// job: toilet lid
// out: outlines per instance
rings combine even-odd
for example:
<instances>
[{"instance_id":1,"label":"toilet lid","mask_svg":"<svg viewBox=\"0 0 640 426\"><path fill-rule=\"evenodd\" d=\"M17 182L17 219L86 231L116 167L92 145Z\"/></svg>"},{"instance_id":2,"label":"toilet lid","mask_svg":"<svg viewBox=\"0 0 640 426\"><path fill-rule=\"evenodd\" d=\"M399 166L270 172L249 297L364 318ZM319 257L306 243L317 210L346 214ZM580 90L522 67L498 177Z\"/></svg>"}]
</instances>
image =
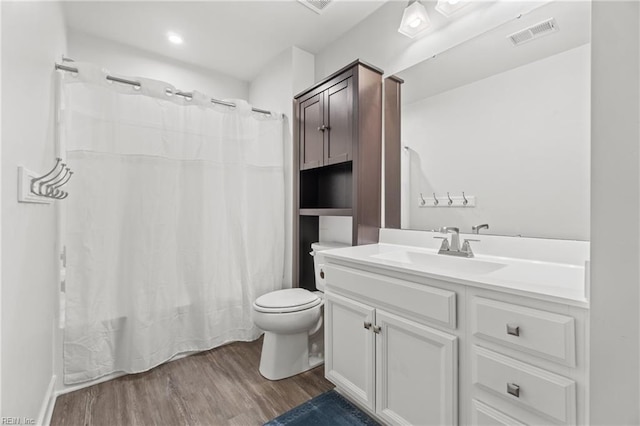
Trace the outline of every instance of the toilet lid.
<instances>
[{"instance_id":1,"label":"toilet lid","mask_svg":"<svg viewBox=\"0 0 640 426\"><path fill-rule=\"evenodd\" d=\"M276 313L295 312L313 307L321 303L321 299L314 293L304 289L297 288L281 290L268 293L260 297L255 301L254 306L259 312L271 312Z\"/></svg>"}]
</instances>

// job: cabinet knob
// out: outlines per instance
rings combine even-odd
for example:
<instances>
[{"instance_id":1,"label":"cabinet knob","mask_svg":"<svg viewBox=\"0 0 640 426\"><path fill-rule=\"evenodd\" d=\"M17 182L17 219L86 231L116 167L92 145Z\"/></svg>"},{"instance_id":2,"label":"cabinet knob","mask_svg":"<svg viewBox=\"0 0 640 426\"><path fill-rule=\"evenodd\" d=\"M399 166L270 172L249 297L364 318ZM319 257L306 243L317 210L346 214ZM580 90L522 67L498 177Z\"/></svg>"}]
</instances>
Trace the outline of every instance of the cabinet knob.
<instances>
[{"instance_id":1,"label":"cabinet knob","mask_svg":"<svg viewBox=\"0 0 640 426\"><path fill-rule=\"evenodd\" d=\"M511 324L507 324L506 326L507 330L507 334L515 336L519 336L520 334L519 326Z\"/></svg>"},{"instance_id":2,"label":"cabinet knob","mask_svg":"<svg viewBox=\"0 0 640 426\"><path fill-rule=\"evenodd\" d=\"M320 131L324 132L325 130L329 130L330 128L330 127L323 124L319 128L318 126L318 131Z\"/></svg>"},{"instance_id":3,"label":"cabinet knob","mask_svg":"<svg viewBox=\"0 0 640 426\"><path fill-rule=\"evenodd\" d=\"M370 322L364 322L364 328L366 329L370 329L372 325L372 323Z\"/></svg>"},{"instance_id":4,"label":"cabinet knob","mask_svg":"<svg viewBox=\"0 0 640 426\"><path fill-rule=\"evenodd\" d=\"M321 279L324 279L325 278L325 274L323 270L321 268L320 273L320 275L319 273Z\"/></svg>"},{"instance_id":5,"label":"cabinet knob","mask_svg":"<svg viewBox=\"0 0 640 426\"><path fill-rule=\"evenodd\" d=\"M380 334L381 330L381 327L379 326L374 325L373 328L373 332L377 334Z\"/></svg>"},{"instance_id":6,"label":"cabinet knob","mask_svg":"<svg viewBox=\"0 0 640 426\"><path fill-rule=\"evenodd\" d=\"M520 388L517 384L511 383L507 383L507 393L516 397L519 398Z\"/></svg>"}]
</instances>

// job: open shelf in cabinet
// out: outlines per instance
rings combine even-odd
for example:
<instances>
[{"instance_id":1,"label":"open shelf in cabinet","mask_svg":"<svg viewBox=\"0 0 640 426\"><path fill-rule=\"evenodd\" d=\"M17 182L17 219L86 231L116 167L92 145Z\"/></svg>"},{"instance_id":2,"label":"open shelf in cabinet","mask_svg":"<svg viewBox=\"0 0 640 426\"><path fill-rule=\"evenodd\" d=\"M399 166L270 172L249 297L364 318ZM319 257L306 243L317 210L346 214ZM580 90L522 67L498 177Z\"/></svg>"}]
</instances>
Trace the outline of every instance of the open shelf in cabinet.
<instances>
[{"instance_id":1,"label":"open shelf in cabinet","mask_svg":"<svg viewBox=\"0 0 640 426\"><path fill-rule=\"evenodd\" d=\"M329 166L305 170L300 172L300 210L337 209L343 210L352 208L353 181L352 176L352 161Z\"/></svg>"}]
</instances>

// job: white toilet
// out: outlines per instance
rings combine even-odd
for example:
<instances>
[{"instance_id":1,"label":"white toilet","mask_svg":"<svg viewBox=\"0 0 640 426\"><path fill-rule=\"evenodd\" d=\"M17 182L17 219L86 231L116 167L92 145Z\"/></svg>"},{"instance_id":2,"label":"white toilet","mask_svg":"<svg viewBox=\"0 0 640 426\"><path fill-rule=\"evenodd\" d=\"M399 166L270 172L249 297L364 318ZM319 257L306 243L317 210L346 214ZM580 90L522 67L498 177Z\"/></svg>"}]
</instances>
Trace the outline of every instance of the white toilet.
<instances>
[{"instance_id":1,"label":"white toilet","mask_svg":"<svg viewBox=\"0 0 640 426\"><path fill-rule=\"evenodd\" d=\"M313 292L300 288L287 289L270 292L258 298L253 305L253 320L257 327L265 332L259 371L267 379L278 380L301 373L323 363L324 359L323 312L322 308L324 304L323 295L325 280L323 271L324 257L320 252L324 250L349 246L345 244L330 242L312 243L315 273L317 291Z\"/></svg>"}]
</instances>

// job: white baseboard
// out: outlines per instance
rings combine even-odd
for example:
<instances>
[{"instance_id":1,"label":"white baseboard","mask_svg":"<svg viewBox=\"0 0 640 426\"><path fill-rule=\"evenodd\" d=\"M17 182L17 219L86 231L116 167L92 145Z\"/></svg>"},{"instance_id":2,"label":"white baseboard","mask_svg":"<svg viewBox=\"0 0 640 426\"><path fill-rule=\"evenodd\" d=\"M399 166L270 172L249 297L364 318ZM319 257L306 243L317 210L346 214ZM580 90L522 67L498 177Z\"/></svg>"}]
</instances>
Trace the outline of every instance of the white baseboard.
<instances>
[{"instance_id":1,"label":"white baseboard","mask_svg":"<svg viewBox=\"0 0 640 426\"><path fill-rule=\"evenodd\" d=\"M57 395L54 392L56 380L56 375L53 375L50 382L44 397L37 421L37 425L46 426L50 424Z\"/></svg>"}]
</instances>

